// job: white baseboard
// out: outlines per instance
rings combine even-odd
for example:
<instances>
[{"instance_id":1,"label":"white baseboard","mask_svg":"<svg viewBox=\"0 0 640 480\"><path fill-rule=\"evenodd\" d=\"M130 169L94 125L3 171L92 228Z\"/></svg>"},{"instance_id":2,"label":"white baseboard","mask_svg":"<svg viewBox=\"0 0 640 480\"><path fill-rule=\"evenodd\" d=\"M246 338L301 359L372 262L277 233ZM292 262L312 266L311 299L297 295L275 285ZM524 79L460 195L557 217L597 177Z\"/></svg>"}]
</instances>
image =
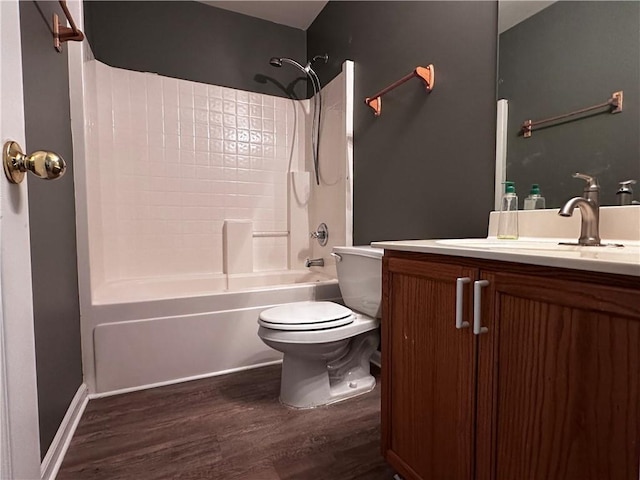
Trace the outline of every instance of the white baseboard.
<instances>
[{"instance_id":1,"label":"white baseboard","mask_svg":"<svg viewBox=\"0 0 640 480\"><path fill-rule=\"evenodd\" d=\"M113 396L148 389L176 384L190 381L197 380L234 373L282 363L281 359L272 361L220 371L186 377L149 384L103 392L89 394L89 399L95 399Z\"/></svg>"},{"instance_id":2,"label":"white baseboard","mask_svg":"<svg viewBox=\"0 0 640 480\"><path fill-rule=\"evenodd\" d=\"M87 384L82 383L73 399L49 448L41 464L41 480L55 480L58 472L75 431L89 400Z\"/></svg>"}]
</instances>

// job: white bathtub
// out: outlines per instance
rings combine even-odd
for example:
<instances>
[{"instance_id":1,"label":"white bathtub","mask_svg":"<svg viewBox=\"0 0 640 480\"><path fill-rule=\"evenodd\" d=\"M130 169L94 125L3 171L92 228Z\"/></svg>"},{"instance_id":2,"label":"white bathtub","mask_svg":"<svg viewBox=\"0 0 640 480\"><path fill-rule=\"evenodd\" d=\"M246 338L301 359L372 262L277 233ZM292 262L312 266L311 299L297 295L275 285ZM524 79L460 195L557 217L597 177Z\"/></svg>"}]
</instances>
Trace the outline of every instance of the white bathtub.
<instances>
[{"instance_id":1,"label":"white bathtub","mask_svg":"<svg viewBox=\"0 0 640 480\"><path fill-rule=\"evenodd\" d=\"M114 393L246 369L280 361L281 354L265 346L257 335L257 318L260 311L271 306L294 301L339 299L340 295L337 280L322 274L305 270L227 276L225 275L137 280L114 282L103 286L95 293L92 306L95 380L97 393Z\"/></svg>"}]
</instances>

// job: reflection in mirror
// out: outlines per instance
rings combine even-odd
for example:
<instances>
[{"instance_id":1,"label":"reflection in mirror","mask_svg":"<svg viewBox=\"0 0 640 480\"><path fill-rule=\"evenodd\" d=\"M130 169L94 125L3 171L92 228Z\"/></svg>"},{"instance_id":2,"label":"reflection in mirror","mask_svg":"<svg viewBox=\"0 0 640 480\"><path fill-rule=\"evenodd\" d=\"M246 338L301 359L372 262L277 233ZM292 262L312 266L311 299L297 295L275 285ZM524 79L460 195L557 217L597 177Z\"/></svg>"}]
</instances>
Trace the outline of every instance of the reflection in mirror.
<instances>
[{"instance_id":1,"label":"reflection in mirror","mask_svg":"<svg viewBox=\"0 0 640 480\"><path fill-rule=\"evenodd\" d=\"M532 184L539 184L548 208L558 208L570 198L582 194L583 183L571 176L577 171L597 177L601 187L601 205L616 205L620 196L615 195L621 181L640 178L640 1L562 1L556 2L500 1L498 98L508 100L508 118L506 138L506 178L515 182L521 205ZM607 106L535 130L529 139L522 135L521 128L524 121L545 119L606 102L613 92L624 91L624 109L613 116ZM640 188L636 188L633 200L640 200Z\"/></svg>"}]
</instances>

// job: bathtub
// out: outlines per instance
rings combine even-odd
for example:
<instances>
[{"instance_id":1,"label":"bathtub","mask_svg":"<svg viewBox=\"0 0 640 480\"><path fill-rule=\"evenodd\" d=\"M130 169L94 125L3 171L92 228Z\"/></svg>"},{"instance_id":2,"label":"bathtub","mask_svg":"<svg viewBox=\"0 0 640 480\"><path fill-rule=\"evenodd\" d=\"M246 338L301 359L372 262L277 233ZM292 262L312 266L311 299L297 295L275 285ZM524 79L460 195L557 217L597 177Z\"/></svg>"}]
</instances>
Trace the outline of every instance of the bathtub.
<instances>
[{"instance_id":1,"label":"bathtub","mask_svg":"<svg viewBox=\"0 0 640 480\"><path fill-rule=\"evenodd\" d=\"M94 294L91 311L93 323L94 375L96 394L112 394L248 369L281 361L281 354L264 345L257 335L257 317L263 309L283 303L308 300L335 300L341 297L336 279L321 273L304 270L228 275L194 276L182 278L161 278L129 280L102 285Z\"/></svg>"}]
</instances>

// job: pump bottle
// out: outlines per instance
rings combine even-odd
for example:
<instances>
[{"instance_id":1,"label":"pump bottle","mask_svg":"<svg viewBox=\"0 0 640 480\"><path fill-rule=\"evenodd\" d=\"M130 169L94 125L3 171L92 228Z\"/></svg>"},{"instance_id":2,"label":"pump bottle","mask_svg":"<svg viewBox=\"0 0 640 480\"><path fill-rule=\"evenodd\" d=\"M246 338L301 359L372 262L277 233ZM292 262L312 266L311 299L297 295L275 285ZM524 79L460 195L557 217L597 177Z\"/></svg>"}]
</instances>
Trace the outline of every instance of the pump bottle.
<instances>
[{"instance_id":1,"label":"pump bottle","mask_svg":"<svg viewBox=\"0 0 640 480\"><path fill-rule=\"evenodd\" d=\"M499 215L497 238L500 239L509 239L514 240L518 238L518 198L515 191L514 182L506 181L508 182L504 182L505 188L505 192L502 197L501 202L501 207Z\"/></svg>"},{"instance_id":2,"label":"pump bottle","mask_svg":"<svg viewBox=\"0 0 640 480\"><path fill-rule=\"evenodd\" d=\"M626 180L628 181L619 182L620 186L619 190L616 193L618 200L619 205L630 205L635 202L633 202L633 192L630 185L636 184L636 180Z\"/></svg>"},{"instance_id":3,"label":"pump bottle","mask_svg":"<svg viewBox=\"0 0 640 480\"><path fill-rule=\"evenodd\" d=\"M532 184L532 186L529 195L525 198L524 203L524 210L545 209L545 198L541 194L540 189L538 184Z\"/></svg>"}]
</instances>

